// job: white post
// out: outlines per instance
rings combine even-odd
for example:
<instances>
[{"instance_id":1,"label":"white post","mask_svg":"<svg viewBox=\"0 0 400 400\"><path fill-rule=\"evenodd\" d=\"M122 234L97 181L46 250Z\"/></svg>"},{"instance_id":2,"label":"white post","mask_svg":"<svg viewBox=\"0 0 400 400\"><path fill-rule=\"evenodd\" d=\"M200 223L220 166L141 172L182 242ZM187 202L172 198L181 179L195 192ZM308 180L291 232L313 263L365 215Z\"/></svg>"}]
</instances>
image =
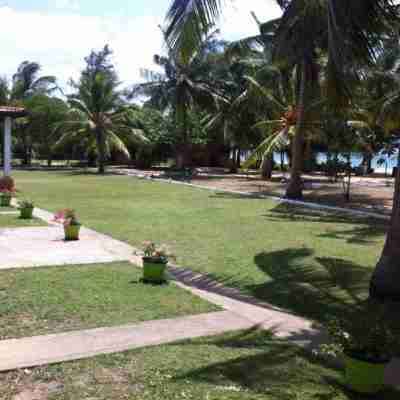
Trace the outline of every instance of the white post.
<instances>
[{"instance_id":1,"label":"white post","mask_svg":"<svg viewBox=\"0 0 400 400\"><path fill-rule=\"evenodd\" d=\"M11 161L12 157L11 140L11 134L12 118L10 117L6 117L4 123L4 154L3 158L4 166L3 168L4 176L10 176L11 172Z\"/></svg>"}]
</instances>

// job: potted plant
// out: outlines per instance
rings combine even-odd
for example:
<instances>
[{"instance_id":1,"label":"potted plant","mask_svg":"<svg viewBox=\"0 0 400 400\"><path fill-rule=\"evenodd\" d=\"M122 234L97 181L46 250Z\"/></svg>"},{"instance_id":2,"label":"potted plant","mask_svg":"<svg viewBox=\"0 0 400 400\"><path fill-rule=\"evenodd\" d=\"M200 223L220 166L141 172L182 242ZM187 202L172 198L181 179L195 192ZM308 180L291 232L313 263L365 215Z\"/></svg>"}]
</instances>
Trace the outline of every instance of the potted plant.
<instances>
[{"instance_id":1,"label":"potted plant","mask_svg":"<svg viewBox=\"0 0 400 400\"><path fill-rule=\"evenodd\" d=\"M4 189L0 191L0 206L3 207L10 207L12 198L14 193L14 190Z\"/></svg>"},{"instance_id":2,"label":"potted plant","mask_svg":"<svg viewBox=\"0 0 400 400\"><path fill-rule=\"evenodd\" d=\"M329 355L341 356L344 362L345 370L345 380L350 389L363 394L374 394L380 391L384 386L384 378L385 368L393 356L397 345L396 337L383 312L373 307L366 312L359 311L353 316L345 320L340 320L334 319L327 325L327 329L332 339L332 344L322 345L322 352Z\"/></svg>"},{"instance_id":3,"label":"potted plant","mask_svg":"<svg viewBox=\"0 0 400 400\"><path fill-rule=\"evenodd\" d=\"M65 241L75 241L79 240L79 236L81 225L78 219L75 211L71 209L65 209L60 211L55 214L54 221L62 223L64 227Z\"/></svg>"},{"instance_id":4,"label":"potted plant","mask_svg":"<svg viewBox=\"0 0 400 400\"><path fill-rule=\"evenodd\" d=\"M167 267L168 261L172 256L168 251L165 245L158 246L154 243L149 241L144 243L144 247L143 252L144 254L142 258L143 262L143 281L151 283L162 283L166 282L166 278L165 273Z\"/></svg>"},{"instance_id":5,"label":"potted plant","mask_svg":"<svg viewBox=\"0 0 400 400\"><path fill-rule=\"evenodd\" d=\"M20 202L19 201L18 208L20 212L20 218L23 219L32 219L33 216L34 204L32 201L24 200Z\"/></svg>"}]
</instances>

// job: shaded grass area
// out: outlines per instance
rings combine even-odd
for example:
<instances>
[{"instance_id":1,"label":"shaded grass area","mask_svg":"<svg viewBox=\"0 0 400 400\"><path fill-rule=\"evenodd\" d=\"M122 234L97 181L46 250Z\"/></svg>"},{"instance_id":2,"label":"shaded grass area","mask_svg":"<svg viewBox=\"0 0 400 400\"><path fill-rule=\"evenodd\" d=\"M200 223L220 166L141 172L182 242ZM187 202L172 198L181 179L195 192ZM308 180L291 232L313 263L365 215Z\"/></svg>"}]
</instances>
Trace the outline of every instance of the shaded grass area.
<instances>
[{"instance_id":1,"label":"shaded grass area","mask_svg":"<svg viewBox=\"0 0 400 400\"><path fill-rule=\"evenodd\" d=\"M177 256L177 263L201 272L258 298L301 315L323 321L335 315L341 316L351 308L363 302L367 296L369 278L381 251L386 227L382 222L363 219L289 206L269 200L245 197L120 176L101 176L80 172L17 172L15 176L20 189L40 206L54 211L60 208L70 207L78 211L83 223L99 231L139 247L144 239L168 244Z\"/></svg>"},{"instance_id":2,"label":"shaded grass area","mask_svg":"<svg viewBox=\"0 0 400 400\"><path fill-rule=\"evenodd\" d=\"M115 263L84 266L50 267L41 269L0 271L0 339L20 337L72 330L116 325L215 311L216 307L172 284L160 285L147 285L140 282L141 271L128 263Z\"/></svg>"},{"instance_id":3,"label":"shaded grass area","mask_svg":"<svg viewBox=\"0 0 400 400\"><path fill-rule=\"evenodd\" d=\"M9 400L14 395L24 391L31 392L40 389L52 399L62 400L73 399L120 400L124 399L133 400L173 399L238 400L361 400L360 396L349 392L344 385L341 371L326 365L301 349L272 339L268 333L255 330L249 330L216 337L199 339L168 345L146 348L113 355L106 355L84 360L34 369L28 374L21 371L0 374L0 397ZM381 400L394 400L399 398L399 392L389 390L380 394L375 398Z\"/></svg>"},{"instance_id":4,"label":"shaded grass area","mask_svg":"<svg viewBox=\"0 0 400 400\"><path fill-rule=\"evenodd\" d=\"M28 227L32 227L47 226L46 222L36 218L33 218L29 220L25 219L21 219L19 216L19 213L15 214L1 214L2 209L1 211L0 209L0 229L5 227L9 228Z\"/></svg>"}]
</instances>

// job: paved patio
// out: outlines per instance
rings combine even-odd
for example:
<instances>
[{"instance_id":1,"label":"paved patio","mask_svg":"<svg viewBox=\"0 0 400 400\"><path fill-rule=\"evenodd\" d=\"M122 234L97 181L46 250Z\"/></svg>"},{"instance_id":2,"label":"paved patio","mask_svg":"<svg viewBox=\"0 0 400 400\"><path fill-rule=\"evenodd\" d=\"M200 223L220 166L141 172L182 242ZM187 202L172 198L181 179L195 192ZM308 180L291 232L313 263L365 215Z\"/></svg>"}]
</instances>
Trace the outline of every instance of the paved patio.
<instances>
[{"instance_id":1,"label":"paved patio","mask_svg":"<svg viewBox=\"0 0 400 400\"><path fill-rule=\"evenodd\" d=\"M62 227L52 227L18 228L10 228L0 229L0 252L1 256L0 265L0 269L22 268L33 267L72 264L83 264L100 263L129 260L132 250L130 246L106 236L85 228L81 230L81 240L74 242L64 242L64 235Z\"/></svg>"},{"instance_id":2,"label":"paved patio","mask_svg":"<svg viewBox=\"0 0 400 400\"><path fill-rule=\"evenodd\" d=\"M48 223L49 227L4 228L0 228L0 269L27 268L44 266L104 263L129 260L133 252L132 246L87 228L82 227L79 241L69 242L64 241L63 226L53 222L53 214L41 209L35 209L34 216L43 220Z\"/></svg>"}]
</instances>

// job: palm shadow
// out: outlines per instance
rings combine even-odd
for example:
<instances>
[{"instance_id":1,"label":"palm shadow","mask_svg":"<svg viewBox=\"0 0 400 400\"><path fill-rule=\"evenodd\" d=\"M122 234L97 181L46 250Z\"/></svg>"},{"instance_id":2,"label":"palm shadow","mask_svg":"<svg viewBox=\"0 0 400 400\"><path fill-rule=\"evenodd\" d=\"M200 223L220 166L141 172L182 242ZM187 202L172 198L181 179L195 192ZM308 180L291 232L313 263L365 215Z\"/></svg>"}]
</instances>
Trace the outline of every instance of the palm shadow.
<instances>
[{"instance_id":1,"label":"palm shadow","mask_svg":"<svg viewBox=\"0 0 400 400\"><path fill-rule=\"evenodd\" d=\"M217 387L231 388L235 390L240 390L255 395L266 395L272 399L294 399L299 390L307 389L309 398L324 400L333 400L345 395L348 400L360 400L360 395L350 392L343 383L341 367L323 359L316 357L310 352L302 348L271 338L269 333L254 329L236 333L222 338L205 338L192 342L182 343L181 345L213 346L216 353L221 349L232 349L239 352L236 357L232 357L226 361L216 362L195 368L186 373L173 377L176 382L180 380L211 384ZM382 400L393 400L398 398L399 393L394 390L389 390L376 397ZM243 354L239 353L243 349Z\"/></svg>"},{"instance_id":2,"label":"palm shadow","mask_svg":"<svg viewBox=\"0 0 400 400\"><path fill-rule=\"evenodd\" d=\"M296 314L310 318L320 322L324 322L333 317L346 317L362 308L367 298L370 275L369 270L350 261L331 257L313 257L313 250L306 248L292 248L268 253L264 252L257 254L254 259L255 263L269 278L265 283L247 286L247 290L255 297L279 307L289 310Z\"/></svg>"},{"instance_id":3,"label":"palm shadow","mask_svg":"<svg viewBox=\"0 0 400 400\"><path fill-rule=\"evenodd\" d=\"M347 243L354 244L368 245L377 241L383 238L389 228L388 221L381 219L351 215L349 215L339 212L326 211L310 208L303 206L280 203L263 216L268 219L277 222L289 221L295 223L313 222L317 223L332 224L332 229L327 228L327 232L318 235L319 238L340 239Z\"/></svg>"}]
</instances>

